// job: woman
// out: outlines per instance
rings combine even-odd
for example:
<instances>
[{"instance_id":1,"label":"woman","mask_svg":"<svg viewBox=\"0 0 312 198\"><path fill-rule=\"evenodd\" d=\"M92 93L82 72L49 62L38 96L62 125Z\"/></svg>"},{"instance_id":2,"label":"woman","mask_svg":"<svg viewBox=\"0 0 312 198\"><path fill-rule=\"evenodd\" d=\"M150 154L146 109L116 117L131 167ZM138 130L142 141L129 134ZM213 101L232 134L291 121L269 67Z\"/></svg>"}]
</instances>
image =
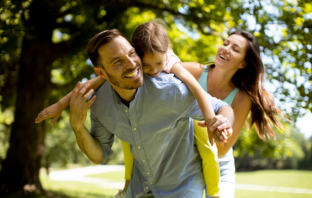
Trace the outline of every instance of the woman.
<instances>
[{"instance_id":1,"label":"woman","mask_svg":"<svg viewBox=\"0 0 312 198\"><path fill-rule=\"evenodd\" d=\"M208 67L195 63L183 63L183 65L199 82L204 89L212 96L225 101L234 109L235 121L232 135L225 144L216 142L218 149L219 162L221 177L221 198L229 198L234 197L235 185L235 167L232 147L238 138L248 114L251 110L250 121L250 127L254 124L261 139L268 137L275 137L273 126L282 129L282 125L279 119L278 113L284 115L275 105L273 96L265 90L262 85L264 78L264 67L260 55L260 51L258 43L253 35L245 31L235 31L225 40L223 45L218 50L214 64Z\"/></svg>"}]
</instances>

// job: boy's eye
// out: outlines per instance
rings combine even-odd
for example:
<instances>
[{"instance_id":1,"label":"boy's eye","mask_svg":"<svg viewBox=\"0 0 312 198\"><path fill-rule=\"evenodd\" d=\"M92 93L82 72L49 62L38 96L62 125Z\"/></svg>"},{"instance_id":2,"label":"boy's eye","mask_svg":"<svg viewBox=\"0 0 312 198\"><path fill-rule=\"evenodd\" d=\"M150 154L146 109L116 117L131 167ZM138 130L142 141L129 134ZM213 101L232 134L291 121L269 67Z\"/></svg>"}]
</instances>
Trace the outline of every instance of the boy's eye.
<instances>
[{"instance_id":1,"label":"boy's eye","mask_svg":"<svg viewBox=\"0 0 312 198\"><path fill-rule=\"evenodd\" d=\"M161 65L164 64L162 63L164 62L160 62L156 64Z\"/></svg>"}]
</instances>

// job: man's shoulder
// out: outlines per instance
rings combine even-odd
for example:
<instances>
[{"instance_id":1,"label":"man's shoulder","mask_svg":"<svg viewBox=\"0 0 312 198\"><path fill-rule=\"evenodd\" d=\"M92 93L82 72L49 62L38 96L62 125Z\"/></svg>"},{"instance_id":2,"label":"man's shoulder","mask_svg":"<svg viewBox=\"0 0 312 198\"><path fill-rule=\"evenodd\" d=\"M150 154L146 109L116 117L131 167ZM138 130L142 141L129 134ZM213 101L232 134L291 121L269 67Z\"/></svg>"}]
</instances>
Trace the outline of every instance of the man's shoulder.
<instances>
[{"instance_id":1,"label":"man's shoulder","mask_svg":"<svg viewBox=\"0 0 312 198\"><path fill-rule=\"evenodd\" d=\"M168 73L163 72L158 75L160 76L155 77L151 77L147 75L146 74L144 80L147 86L156 87L154 88L161 89L178 88L181 86L182 88L187 86L182 82L182 81L172 74L168 74Z\"/></svg>"},{"instance_id":2,"label":"man's shoulder","mask_svg":"<svg viewBox=\"0 0 312 198\"><path fill-rule=\"evenodd\" d=\"M145 76L144 81L145 90L147 90L147 94L154 97L163 99L168 101L168 99L174 99L174 101L179 101L183 100L187 98L193 99L193 95L192 94L187 87L180 79L176 78L173 74L170 74L163 72L158 76L156 77Z\"/></svg>"},{"instance_id":3,"label":"man's shoulder","mask_svg":"<svg viewBox=\"0 0 312 198\"><path fill-rule=\"evenodd\" d=\"M96 100L94 102L91 106L91 111L93 111L97 109L97 107L102 106L108 103L103 102L104 100L108 100L112 94L112 89L111 85L107 82L105 82L92 94L96 96Z\"/></svg>"}]
</instances>

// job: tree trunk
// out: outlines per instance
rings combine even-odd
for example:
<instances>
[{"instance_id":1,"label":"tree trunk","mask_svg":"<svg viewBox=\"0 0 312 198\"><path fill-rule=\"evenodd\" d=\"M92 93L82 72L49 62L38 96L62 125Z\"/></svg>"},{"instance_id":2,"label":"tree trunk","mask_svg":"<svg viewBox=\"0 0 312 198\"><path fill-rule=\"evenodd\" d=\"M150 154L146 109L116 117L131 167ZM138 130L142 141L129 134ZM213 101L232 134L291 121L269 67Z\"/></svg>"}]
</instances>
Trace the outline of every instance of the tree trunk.
<instances>
[{"instance_id":1,"label":"tree trunk","mask_svg":"<svg viewBox=\"0 0 312 198\"><path fill-rule=\"evenodd\" d=\"M45 127L45 123L35 124L34 120L39 112L44 108L44 103L48 97L51 75L51 64L47 65L47 60L49 59L50 47L48 42L36 41L31 41L24 38L20 60L19 77L15 110L14 122L12 126L10 141L10 146L8 150L6 158L3 162L0 174L0 192L6 194L14 192L18 192L22 193L30 191L33 192L43 192L43 189L39 179L39 172L41 163L41 159L44 149Z\"/></svg>"}]
</instances>

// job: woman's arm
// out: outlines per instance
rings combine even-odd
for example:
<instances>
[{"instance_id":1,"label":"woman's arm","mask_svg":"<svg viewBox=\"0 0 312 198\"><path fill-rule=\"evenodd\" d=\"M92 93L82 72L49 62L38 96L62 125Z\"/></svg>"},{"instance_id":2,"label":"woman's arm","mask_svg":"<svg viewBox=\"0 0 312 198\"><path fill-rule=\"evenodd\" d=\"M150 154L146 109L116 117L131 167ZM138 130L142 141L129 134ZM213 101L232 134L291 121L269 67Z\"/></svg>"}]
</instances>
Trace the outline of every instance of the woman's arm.
<instances>
[{"instance_id":1,"label":"woman's arm","mask_svg":"<svg viewBox=\"0 0 312 198\"><path fill-rule=\"evenodd\" d=\"M235 120L233 128L233 134L228 139L226 143L219 144L221 143L216 142L216 144L218 148L218 156L219 158L224 156L235 143L237 140L250 110L251 108L252 102L247 93L241 90L237 93L237 94L232 104L232 106L234 113Z\"/></svg>"},{"instance_id":2,"label":"woman's arm","mask_svg":"<svg viewBox=\"0 0 312 198\"><path fill-rule=\"evenodd\" d=\"M63 110L68 106L72 95L72 91L69 93L58 101L58 102L46 108L40 112L35 120L35 123L40 123L40 122L49 118L53 118L51 125L54 125L57 120L60 116ZM97 77L86 82L84 82L90 85L86 87L89 89L97 90L106 80L99 76Z\"/></svg>"},{"instance_id":3,"label":"woman's arm","mask_svg":"<svg viewBox=\"0 0 312 198\"><path fill-rule=\"evenodd\" d=\"M182 62L182 66L190 73L192 74L194 78L198 81L204 68L204 66L202 64L193 62Z\"/></svg>"},{"instance_id":4,"label":"woman's arm","mask_svg":"<svg viewBox=\"0 0 312 198\"><path fill-rule=\"evenodd\" d=\"M210 124L211 120L215 115L213 108L210 101L210 97L204 90L190 72L187 71L181 64L177 63L172 67L171 72L174 74L181 80L185 83L192 93L196 99L200 108L202 112L207 126ZM213 145L213 136L208 130L209 140L211 145ZM223 141L227 139L227 137L222 132L223 137L219 137L222 135L217 133L216 135Z\"/></svg>"}]
</instances>

